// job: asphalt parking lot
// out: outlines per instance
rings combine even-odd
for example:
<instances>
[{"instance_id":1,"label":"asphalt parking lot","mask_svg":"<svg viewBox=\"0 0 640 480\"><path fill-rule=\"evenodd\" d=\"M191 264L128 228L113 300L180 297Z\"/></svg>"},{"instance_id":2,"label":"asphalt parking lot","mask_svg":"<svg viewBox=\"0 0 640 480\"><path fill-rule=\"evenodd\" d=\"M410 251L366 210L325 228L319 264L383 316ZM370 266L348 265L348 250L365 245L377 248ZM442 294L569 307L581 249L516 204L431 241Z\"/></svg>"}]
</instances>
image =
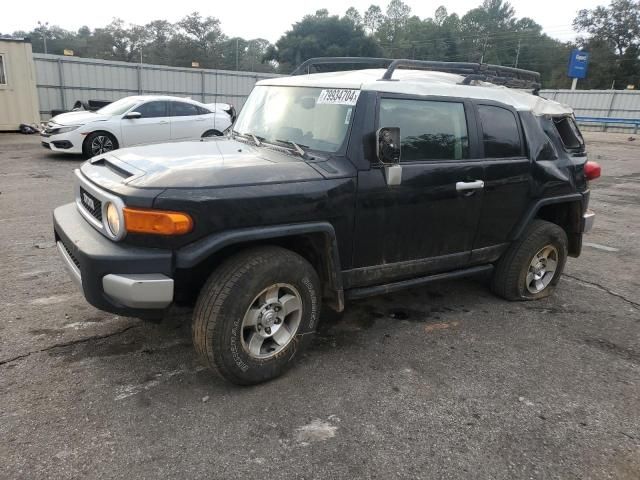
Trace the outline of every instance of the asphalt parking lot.
<instances>
[{"instance_id":1,"label":"asphalt parking lot","mask_svg":"<svg viewBox=\"0 0 640 480\"><path fill-rule=\"evenodd\" d=\"M81 159L56 155L41 149L38 137L0 134L0 478L208 478L305 478L482 478L640 479L640 157L640 138L629 142L628 135L587 133L590 156L601 163L604 177L593 185L591 206L599 214L580 259L571 259L555 297L533 303L509 303L493 296L481 279L449 282L352 303L341 321L325 319L312 347L293 370L280 379L258 387L242 388L225 383L200 366L191 347L188 310L177 311L159 325L103 313L89 306L67 276L53 244L51 208L72 200L71 173Z\"/></svg>"}]
</instances>

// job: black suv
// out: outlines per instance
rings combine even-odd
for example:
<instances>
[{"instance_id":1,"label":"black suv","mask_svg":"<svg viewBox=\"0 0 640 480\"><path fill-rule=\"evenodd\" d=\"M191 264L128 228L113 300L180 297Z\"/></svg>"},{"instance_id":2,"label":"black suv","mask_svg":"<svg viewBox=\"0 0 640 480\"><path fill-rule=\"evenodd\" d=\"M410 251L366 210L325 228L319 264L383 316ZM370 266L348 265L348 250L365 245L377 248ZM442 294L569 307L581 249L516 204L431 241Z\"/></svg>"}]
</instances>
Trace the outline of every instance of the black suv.
<instances>
[{"instance_id":1,"label":"black suv","mask_svg":"<svg viewBox=\"0 0 640 480\"><path fill-rule=\"evenodd\" d=\"M492 271L492 289L508 300L531 300L548 296L560 279L567 257L580 255L583 232L591 228L595 215L588 210L588 180L599 177L600 166L586 160L585 145L569 107L538 97L539 75L535 72L481 64L333 58L308 60L291 76L258 82L228 136L199 141L145 146L114 151L89 160L75 172L76 200L54 210L55 239L65 264L91 304L105 311L144 318L161 316L172 303L195 301L192 330L194 346L204 362L232 383L255 384L283 374L316 329L322 304L341 312L346 301L432 282ZM386 68L346 70L345 63L382 62ZM328 71L334 63L344 71Z\"/></svg>"}]
</instances>

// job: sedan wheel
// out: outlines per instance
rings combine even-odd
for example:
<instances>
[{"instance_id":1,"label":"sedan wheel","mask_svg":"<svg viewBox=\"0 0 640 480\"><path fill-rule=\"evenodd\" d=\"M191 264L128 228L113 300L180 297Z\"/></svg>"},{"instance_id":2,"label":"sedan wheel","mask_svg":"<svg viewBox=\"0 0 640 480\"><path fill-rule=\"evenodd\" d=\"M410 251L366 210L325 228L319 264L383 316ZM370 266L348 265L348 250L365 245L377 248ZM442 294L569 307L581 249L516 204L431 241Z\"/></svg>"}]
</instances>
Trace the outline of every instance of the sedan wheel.
<instances>
[{"instance_id":1,"label":"sedan wheel","mask_svg":"<svg viewBox=\"0 0 640 480\"><path fill-rule=\"evenodd\" d=\"M114 144L111 138L105 135L98 135L93 138L90 145L92 157L101 154L114 150Z\"/></svg>"}]
</instances>

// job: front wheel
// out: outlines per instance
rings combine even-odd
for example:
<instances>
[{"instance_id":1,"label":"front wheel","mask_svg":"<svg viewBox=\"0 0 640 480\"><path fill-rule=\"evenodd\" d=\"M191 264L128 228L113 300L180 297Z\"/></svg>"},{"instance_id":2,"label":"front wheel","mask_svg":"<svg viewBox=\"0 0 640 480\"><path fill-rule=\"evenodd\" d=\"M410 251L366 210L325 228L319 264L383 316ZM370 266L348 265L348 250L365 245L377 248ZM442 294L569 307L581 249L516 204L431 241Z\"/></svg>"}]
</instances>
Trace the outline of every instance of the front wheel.
<instances>
[{"instance_id":1,"label":"front wheel","mask_svg":"<svg viewBox=\"0 0 640 480\"><path fill-rule=\"evenodd\" d=\"M318 277L312 266L303 258L295 253L279 247L258 247L240 253L226 261L213 272L200 293L194 312L192 330L194 345L198 354L205 364L231 382L243 385L257 384L279 376L290 368L299 352L307 345L311 335L315 330L320 309L320 290Z\"/></svg>"},{"instance_id":2,"label":"front wheel","mask_svg":"<svg viewBox=\"0 0 640 480\"><path fill-rule=\"evenodd\" d=\"M84 157L88 159L101 154L109 152L118 148L118 143L114 136L106 132L93 132L87 136L83 143L83 147L82 148Z\"/></svg>"},{"instance_id":3,"label":"front wheel","mask_svg":"<svg viewBox=\"0 0 640 480\"><path fill-rule=\"evenodd\" d=\"M521 238L513 243L497 263L492 280L492 290L497 294L509 300L531 300L543 298L550 295L559 281L567 259L568 243L565 231L557 225L543 220L535 220L523 234Z\"/></svg>"}]
</instances>

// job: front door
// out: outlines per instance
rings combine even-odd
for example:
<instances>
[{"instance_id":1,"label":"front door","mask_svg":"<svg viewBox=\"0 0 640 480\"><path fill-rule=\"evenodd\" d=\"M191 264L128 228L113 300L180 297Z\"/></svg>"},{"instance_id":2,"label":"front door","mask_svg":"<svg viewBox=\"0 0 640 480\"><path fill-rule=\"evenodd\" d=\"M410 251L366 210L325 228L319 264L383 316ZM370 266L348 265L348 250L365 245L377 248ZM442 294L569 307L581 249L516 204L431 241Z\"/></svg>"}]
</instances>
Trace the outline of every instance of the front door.
<instances>
[{"instance_id":1,"label":"front door","mask_svg":"<svg viewBox=\"0 0 640 480\"><path fill-rule=\"evenodd\" d=\"M372 169L359 171L358 178L357 213L354 245L353 270L345 273L347 288L385 282L458 268L468 264L475 235L477 230L482 199L483 167L480 159L476 134L476 118L471 103L463 100L410 98L398 95L388 95L379 99L378 127L399 127L401 135L401 153L402 179L399 185L387 185L383 169L375 166L376 159L371 159Z\"/></svg>"},{"instance_id":2,"label":"front door","mask_svg":"<svg viewBox=\"0 0 640 480\"><path fill-rule=\"evenodd\" d=\"M150 101L138 106L129 113L137 112L141 114L140 118L127 119L123 118L121 122L122 137L125 143L121 147L154 143L158 143L165 142L170 140L170 125L168 109L168 102L162 101Z\"/></svg>"}]
</instances>

